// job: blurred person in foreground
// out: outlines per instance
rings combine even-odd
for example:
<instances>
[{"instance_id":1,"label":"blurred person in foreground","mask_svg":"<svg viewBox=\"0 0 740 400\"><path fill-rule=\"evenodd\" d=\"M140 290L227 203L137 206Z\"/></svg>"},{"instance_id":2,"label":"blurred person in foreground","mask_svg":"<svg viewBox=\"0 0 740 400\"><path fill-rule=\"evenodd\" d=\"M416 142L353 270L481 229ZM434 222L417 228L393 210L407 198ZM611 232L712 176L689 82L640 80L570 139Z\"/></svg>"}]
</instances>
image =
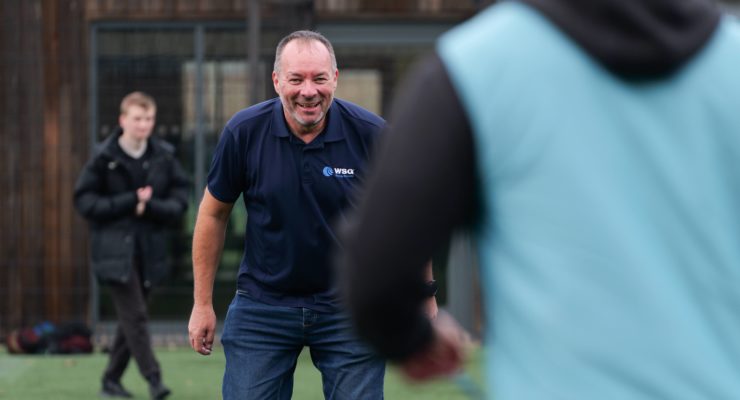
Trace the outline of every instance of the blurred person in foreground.
<instances>
[{"instance_id":1,"label":"blurred person in foreground","mask_svg":"<svg viewBox=\"0 0 740 400\"><path fill-rule=\"evenodd\" d=\"M329 399L383 399L385 360L379 357L352 332L349 319L339 306L330 259L330 250L336 243L332 222L342 218L362 177L367 159L385 120L358 106L334 97L338 81L338 70L332 46L323 35L311 31L296 31L282 39L277 46L272 80L278 97L240 111L227 123L215 152L205 192L200 206L193 238L194 301L189 327L191 344L194 350L205 355L211 354L217 319L212 302L213 285L230 213L235 202L241 195L248 214L244 255L240 266L236 294L227 312L221 339L226 357L222 391L224 399L290 399L293 391L293 375L298 357L304 347L309 347L314 365L321 372L325 397ZM433 296L426 296L427 309L436 313L436 302ZM432 274L428 263L424 273Z\"/></svg>"},{"instance_id":2,"label":"blurred person in foreground","mask_svg":"<svg viewBox=\"0 0 740 400\"><path fill-rule=\"evenodd\" d=\"M402 91L389 117L390 126L371 165L367 189L341 238L345 248L339 258L351 314L360 334L413 378L426 379L459 371L463 358L459 329L450 317L431 323L422 314L424 260L448 240L454 229L473 229L480 251L486 319L486 385L494 399L740 399L740 245L740 43L740 27L734 18L722 16L713 1L622 0L606 1L533 0L500 2L440 38L434 55L418 67Z\"/></svg>"},{"instance_id":3,"label":"blurred person in foreground","mask_svg":"<svg viewBox=\"0 0 740 400\"><path fill-rule=\"evenodd\" d=\"M131 394L120 383L132 355L140 372L148 382L151 399L164 399L171 391L162 383L160 367L153 351L148 327L147 298L152 287L162 281L169 273L167 226L180 220L186 210L189 179L175 157L172 145L151 135L155 124L156 106L154 99L143 92L133 92L124 97L120 106L119 124L121 128L97 146L78 179L75 189L75 205L79 213L89 221L91 234L91 266L98 280L109 288L119 322L107 365L103 375L101 396L131 398Z\"/></svg>"}]
</instances>

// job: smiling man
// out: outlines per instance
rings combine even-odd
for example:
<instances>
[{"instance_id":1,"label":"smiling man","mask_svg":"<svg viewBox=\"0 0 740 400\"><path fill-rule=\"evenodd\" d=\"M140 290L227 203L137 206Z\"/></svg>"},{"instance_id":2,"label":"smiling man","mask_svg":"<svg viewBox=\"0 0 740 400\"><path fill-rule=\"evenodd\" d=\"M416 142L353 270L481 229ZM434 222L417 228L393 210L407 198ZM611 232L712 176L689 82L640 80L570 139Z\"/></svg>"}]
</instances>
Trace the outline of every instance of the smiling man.
<instances>
[{"instance_id":1,"label":"smiling man","mask_svg":"<svg viewBox=\"0 0 740 400\"><path fill-rule=\"evenodd\" d=\"M283 108L285 119L291 131L305 142L310 142L321 132L326 124L325 116L332 102L337 85L338 73L336 62L333 52L329 52L325 44L316 40L294 40L285 44L280 55L277 56L272 77L275 89L279 95Z\"/></svg>"},{"instance_id":2,"label":"smiling man","mask_svg":"<svg viewBox=\"0 0 740 400\"><path fill-rule=\"evenodd\" d=\"M382 399L385 363L352 335L348 318L340 309L333 281L330 252L337 242L332 223L341 218L361 180L374 140L385 123L383 119L358 106L334 97L338 79L336 59L330 42L320 34L309 31L297 31L282 39L278 45L272 78L278 97L242 110L227 123L215 152L195 227L193 244L194 304L189 326L191 344L194 350L205 355L211 354L216 322L212 299L213 285L228 219L234 203L242 194L248 215L244 254L239 271L236 294L227 312L222 335L226 364L222 391L224 399L288 399L292 396L293 374L298 356L304 347L309 347L314 364L320 370L326 399Z\"/></svg>"}]
</instances>

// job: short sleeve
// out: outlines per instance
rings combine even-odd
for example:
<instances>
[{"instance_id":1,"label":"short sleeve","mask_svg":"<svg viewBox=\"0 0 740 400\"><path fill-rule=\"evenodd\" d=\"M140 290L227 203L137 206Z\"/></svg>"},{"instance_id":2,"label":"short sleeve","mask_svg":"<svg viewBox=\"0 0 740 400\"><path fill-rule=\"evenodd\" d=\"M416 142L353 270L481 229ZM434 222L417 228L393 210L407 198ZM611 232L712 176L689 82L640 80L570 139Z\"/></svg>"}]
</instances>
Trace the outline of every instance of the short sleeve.
<instances>
[{"instance_id":1,"label":"short sleeve","mask_svg":"<svg viewBox=\"0 0 740 400\"><path fill-rule=\"evenodd\" d=\"M238 131L234 132L227 126L222 133L214 153L208 176L208 189L211 195L223 202L231 203L235 202L243 191L247 188L245 164L244 158L247 153L246 151L245 140L239 140Z\"/></svg>"}]
</instances>

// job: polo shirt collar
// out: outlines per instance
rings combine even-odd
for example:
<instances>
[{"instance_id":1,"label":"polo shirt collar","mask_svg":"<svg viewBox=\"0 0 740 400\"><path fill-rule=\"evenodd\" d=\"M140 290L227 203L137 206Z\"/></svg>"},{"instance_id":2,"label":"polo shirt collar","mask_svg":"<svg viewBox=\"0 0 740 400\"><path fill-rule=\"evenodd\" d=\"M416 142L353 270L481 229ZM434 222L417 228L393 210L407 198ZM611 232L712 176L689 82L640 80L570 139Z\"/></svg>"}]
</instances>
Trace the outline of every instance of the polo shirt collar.
<instances>
[{"instance_id":1,"label":"polo shirt collar","mask_svg":"<svg viewBox=\"0 0 740 400\"><path fill-rule=\"evenodd\" d=\"M341 126L341 113L335 97L326 115L327 123L323 131L317 139L321 138L325 142L332 142L344 140L345 134ZM282 102L277 97L274 106L272 129L272 134L278 137L289 137L293 135L289 128L284 116Z\"/></svg>"}]
</instances>

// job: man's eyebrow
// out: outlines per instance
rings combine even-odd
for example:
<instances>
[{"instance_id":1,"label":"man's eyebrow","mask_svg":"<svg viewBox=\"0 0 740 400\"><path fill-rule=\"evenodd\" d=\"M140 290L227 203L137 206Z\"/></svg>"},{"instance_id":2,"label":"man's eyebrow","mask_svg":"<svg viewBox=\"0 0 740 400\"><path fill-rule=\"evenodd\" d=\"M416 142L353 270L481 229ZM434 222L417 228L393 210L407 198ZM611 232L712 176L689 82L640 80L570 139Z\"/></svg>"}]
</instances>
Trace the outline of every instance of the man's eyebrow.
<instances>
[{"instance_id":1,"label":"man's eyebrow","mask_svg":"<svg viewBox=\"0 0 740 400\"><path fill-rule=\"evenodd\" d=\"M286 72L286 73L288 77L298 76L302 77L306 75L312 75L310 74L306 74L299 72L291 71ZM323 71L312 76L316 77L327 76L330 74L328 73Z\"/></svg>"}]
</instances>

